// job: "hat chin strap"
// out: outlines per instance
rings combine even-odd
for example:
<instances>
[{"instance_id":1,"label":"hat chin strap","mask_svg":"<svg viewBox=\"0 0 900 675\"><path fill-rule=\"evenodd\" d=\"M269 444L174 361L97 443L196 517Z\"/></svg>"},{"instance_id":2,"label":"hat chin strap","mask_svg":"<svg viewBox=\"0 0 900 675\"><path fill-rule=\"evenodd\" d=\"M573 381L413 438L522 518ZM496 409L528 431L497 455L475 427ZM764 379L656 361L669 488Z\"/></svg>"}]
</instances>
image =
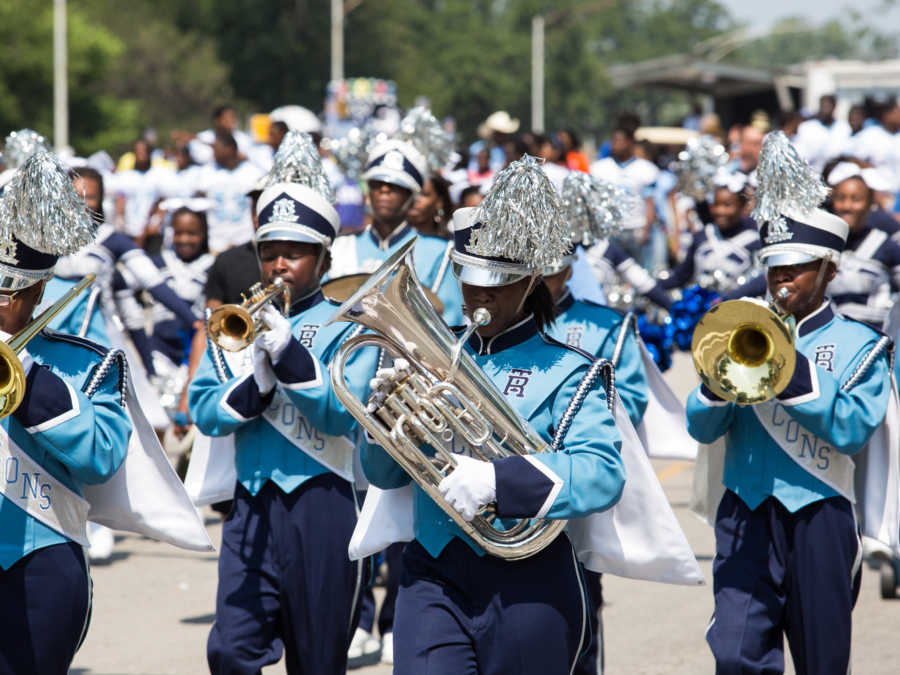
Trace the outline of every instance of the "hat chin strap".
<instances>
[{"instance_id":1,"label":"hat chin strap","mask_svg":"<svg viewBox=\"0 0 900 675\"><path fill-rule=\"evenodd\" d=\"M536 271L532 276L528 287L519 304L516 311L513 316L516 317L523 311L524 305L531 293L536 284L537 279L540 278L541 275Z\"/></svg>"}]
</instances>

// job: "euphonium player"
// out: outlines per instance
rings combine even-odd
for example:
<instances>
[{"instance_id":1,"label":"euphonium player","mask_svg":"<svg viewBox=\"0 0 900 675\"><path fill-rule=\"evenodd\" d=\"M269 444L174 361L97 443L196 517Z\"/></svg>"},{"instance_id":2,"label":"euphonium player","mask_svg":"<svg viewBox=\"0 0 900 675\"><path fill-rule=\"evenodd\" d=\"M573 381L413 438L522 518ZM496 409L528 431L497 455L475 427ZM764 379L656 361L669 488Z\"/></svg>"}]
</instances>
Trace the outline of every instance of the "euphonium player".
<instances>
[{"instance_id":1,"label":"euphonium player","mask_svg":"<svg viewBox=\"0 0 900 675\"><path fill-rule=\"evenodd\" d=\"M339 218L327 197L333 197L310 139L304 134L286 146L302 156L291 158L305 184L275 183L266 188L257 205L260 226L254 240L264 285L280 278L292 294L287 319L271 305L262 310L268 330L259 334L254 343L242 353L225 354L227 367L235 377L223 382L209 350L189 389L190 413L200 432L213 437L234 433L237 477L233 506L224 524L215 621L207 644L211 673L256 673L285 654L288 673L342 673L346 669L347 651L356 620L363 564L349 561L346 549L356 522L356 506L352 481L352 443L342 437L354 431L356 423L334 396L327 368L334 352L354 327L349 324L323 325L335 308L323 299L319 284L330 263L330 246L339 229ZM366 395L378 350L364 350L352 367L359 376L349 386L359 395ZM279 149L274 179L284 155Z\"/></svg>"},{"instance_id":2,"label":"euphonium player","mask_svg":"<svg viewBox=\"0 0 900 675\"><path fill-rule=\"evenodd\" d=\"M417 484L415 488L415 538L405 549L394 627L394 671L397 675L500 673L555 675L570 674L589 631L585 591L571 539L563 533L541 551L524 559L511 561L483 553ZM468 316L486 308L493 318L470 337L466 349L512 405L548 443L591 362L584 356L542 334L553 325L556 309L541 275L545 265L561 258L570 242L562 207L550 183L533 158L526 156L501 172L481 208L458 210L454 216L453 272L459 281ZM445 500L469 522L484 503L496 502L500 517L566 519L603 511L617 503L624 489L625 471L620 453L621 440L608 406L602 382L597 379L576 415L560 452L508 457L490 463L472 459L456 440L459 465L438 487ZM385 490L410 483L410 477L381 447L364 445L362 463L370 483ZM380 371L373 385L377 391L392 372ZM409 365L397 360L398 370Z\"/></svg>"},{"instance_id":3,"label":"euphonium player","mask_svg":"<svg viewBox=\"0 0 900 675\"><path fill-rule=\"evenodd\" d=\"M778 305L793 316L797 366L788 385L774 400L746 407L722 400L703 384L690 395L687 408L689 432L702 443L712 443L724 437L724 494L715 517L716 555L713 567L715 612L706 635L721 675L784 672L783 636L787 636L797 674L849 673L851 645L851 614L859 589L861 553L855 503L867 501L855 492L853 456L863 450L886 415L892 390L888 353L874 350L881 336L866 325L836 315L827 297L827 284L835 277L849 229L845 221L816 207L825 191L817 175L799 161L780 131L769 138L761 156L755 217L761 224L760 262L766 267L769 293L788 292ZM789 194L792 201L778 201L778 194ZM791 182L778 183L785 174Z\"/></svg>"},{"instance_id":4,"label":"euphonium player","mask_svg":"<svg viewBox=\"0 0 900 675\"><path fill-rule=\"evenodd\" d=\"M0 461L4 477L0 486L0 672L21 675L65 675L88 629L92 592L84 546L88 546L85 526L89 506L83 498L83 487L108 482L125 460L131 429L119 385L121 374L116 367L98 370L108 350L87 340L45 330L18 353L26 375L24 396L18 408L0 424ZM95 228L62 165L53 157L39 151L19 169L0 204L0 335L5 342L29 323L60 255L70 254L94 240ZM99 379L99 386L90 386L93 379Z\"/></svg>"},{"instance_id":5,"label":"euphonium player","mask_svg":"<svg viewBox=\"0 0 900 675\"><path fill-rule=\"evenodd\" d=\"M639 427L647 406L649 394L647 376L634 330L623 323L624 315L611 308L576 299L567 287L577 254L576 244L580 244L587 234L593 243L612 234L618 225L619 211L616 204L609 203L616 199L615 189L604 193L591 189L592 177L574 172L564 181L562 195L569 209L573 243L559 263L544 267L543 278L556 305L556 320L548 334L559 341L587 352L592 356L612 360L618 343L622 339L622 349L615 367L616 389L634 428ZM582 572L585 578L592 631L591 647L578 659L574 674L592 675L603 670L602 622L600 612L602 605L601 575L584 568ZM600 222L612 225L611 220L617 221L611 229L601 227Z\"/></svg>"}]
</instances>

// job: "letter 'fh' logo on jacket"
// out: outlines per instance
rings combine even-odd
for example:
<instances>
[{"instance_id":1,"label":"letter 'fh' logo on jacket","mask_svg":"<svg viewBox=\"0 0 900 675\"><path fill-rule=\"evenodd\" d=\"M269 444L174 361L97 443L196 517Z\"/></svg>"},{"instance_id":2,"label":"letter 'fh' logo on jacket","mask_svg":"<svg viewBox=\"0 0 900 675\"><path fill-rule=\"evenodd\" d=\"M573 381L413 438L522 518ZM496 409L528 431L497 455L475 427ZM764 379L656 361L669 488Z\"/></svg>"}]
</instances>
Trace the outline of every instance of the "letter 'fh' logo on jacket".
<instances>
[{"instance_id":1,"label":"letter 'fh' logo on jacket","mask_svg":"<svg viewBox=\"0 0 900 675\"><path fill-rule=\"evenodd\" d=\"M308 349L313 349L313 341L321 327L319 324L302 324L298 340L302 345Z\"/></svg>"},{"instance_id":2,"label":"letter 'fh' logo on jacket","mask_svg":"<svg viewBox=\"0 0 900 675\"><path fill-rule=\"evenodd\" d=\"M815 356L815 364L829 372L834 372L833 364L835 344L828 344L826 345L821 345L816 347Z\"/></svg>"},{"instance_id":3,"label":"letter 'fh' logo on jacket","mask_svg":"<svg viewBox=\"0 0 900 675\"><path fill-rule=\"evenodd\" d=\"M583 327L582 326L572 326L567 328L566 335L566 344L580 349L582 345Z\"/></svg>"},{"instance_id":4,"label":"letter 'fh' logo on jacket","mask_svg":"<svg viewBox=\"0 0 900 675\"><path fill-rule=\"evenodd\" d=\"M521 369L512 369L508 377L508 381L503 392L504 395L508 397L514 395L519 398L525 398L524 390L528 383L533 371Z\"/></svg>"}]
</instances>

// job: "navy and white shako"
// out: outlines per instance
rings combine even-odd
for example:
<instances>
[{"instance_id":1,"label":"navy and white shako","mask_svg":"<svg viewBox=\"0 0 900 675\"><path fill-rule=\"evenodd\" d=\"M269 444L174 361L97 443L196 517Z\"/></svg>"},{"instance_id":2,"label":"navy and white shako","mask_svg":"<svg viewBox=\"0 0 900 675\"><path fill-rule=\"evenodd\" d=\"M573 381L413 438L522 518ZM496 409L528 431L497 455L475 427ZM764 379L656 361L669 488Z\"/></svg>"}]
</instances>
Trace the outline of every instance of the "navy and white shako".
<instances>
[{"instance_id":1,"label":"navy and white shako","mask_svg":"<svg viewBox=\"0 0 900 675\"><path fill-rule=\"evenodd\" d=\"M302 185L287 183L277 183L264 190L257 204L259 228L254 238L254 243L257 247L263 242L276 240L301 242L322 245L328 248L336 237L340 227L340 219L335 209L328 201L312 188Z\"/></svg>"},{"instance_id":2,"label":"navy and white shako","mask_svg":"<svg viewBox=\"0 0 900 675\"><path fill-rule=\"evenodd\" d=\"M454 246L450 253L450 258L453 272L459 281L470 285L485 286L502 286L514 283L527 276L532 276L536 271L534 267L506 257L477 255L468 252L473 232L483 227L477 208L460 208L453 214Z\"/></svg>"},{"instance_id":3,"label":"navy and white shako","mask_svg":"<svg viewBox=\"0 0 900 675\"><path fill-rule=\"evenodd\" d=\"M769 223L763 223L760 231L761 249L759 254L760 262L765 265L772 266L797 265L823 259L828 260L839 267L842 254L850 228L843 219L821 209L814 209L810 215L797 211L789 211L783 214L784 222L776 237L772 237Z\"/></svg>"},{"instance_id":4,"label":"navy and white shako","mask_svg":"<svg viewBox=\"0 0 900 675\"><path fill-rule=\"evenodd\" d=\"M389 140L374 148L370 154L366 170L362 177L365 182L378 181L399 186L408 190L413 193L421 191L430 178L426 160L418 150L409 143L398 140Z\"/></svg>"}]
</instances>

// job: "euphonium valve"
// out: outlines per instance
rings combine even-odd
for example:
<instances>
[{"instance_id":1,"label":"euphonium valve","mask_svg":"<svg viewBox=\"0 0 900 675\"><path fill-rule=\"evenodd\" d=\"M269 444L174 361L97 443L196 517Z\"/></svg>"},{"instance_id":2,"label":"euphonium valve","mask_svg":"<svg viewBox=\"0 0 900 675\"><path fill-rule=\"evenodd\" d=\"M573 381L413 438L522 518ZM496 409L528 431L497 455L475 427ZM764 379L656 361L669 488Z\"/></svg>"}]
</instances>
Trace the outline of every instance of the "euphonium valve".
<instances>
[{"instance_id":1,"label":"euphonium valve","mask_svg":"<svg viewBox=\"0 0 900 675\"><path fill-rule=\"evenodd\" d=\"M796 356L792 331L786 321L790 315L780 311L776 303L788 293L783 289L768 307L751 301L735 300L724 302L710 309L700 320L695 329L692 342L692 355L697 371L705 385L717 395L728 401L747 405L765 402L777 396L786 388L794 372Z\"/></svg>"},{"instance_id":2,"label":"euphonium valve","mask_svg":"<svg viewBox=\"0 0 900 675\"><path fill-rule=\"evenodd\" d=\"M471 332L491 320L488 311L476 312L473 323L459 339L448 328L427 297L413 270L412 250L415 238L390 257L351 298L342 305L328 322L353 321L375 332L350 338L340 347L331 364L331 379L335 394L359 423L472 540L486 552L507 559L525 558L543 549L566 527L566 521L542 519L499 522L493 505L485 505L472 522L467 522L441 496L437 486L458 464L454 455L465 450L483 462L508 456L549 452L549 447L513 407L463 348ZM358 349L372 346L381 348L394 359L396 374L374 391L368 406L356 398L346 384L343 371L349 357Z\"/></svg>"},{"instance_id":3,"label":"euphonium valve","mask_svg":"<svg viewBox=\"0 0 900 675\"><path fill-rule=\"evenodd\" d=\"M258 315L263 308L277 297L283 296L283 312L286 317L290 307L290 291L281 278L277 278L264 290L261 284L254 285L250 290L250 295L241 305L233 304L223 305L212 312L207 323L207 330L214 343L223 350L231 352L239 352L248 347L260 333L268 329L265 324Z\"/></svg>"}]
</instances>

